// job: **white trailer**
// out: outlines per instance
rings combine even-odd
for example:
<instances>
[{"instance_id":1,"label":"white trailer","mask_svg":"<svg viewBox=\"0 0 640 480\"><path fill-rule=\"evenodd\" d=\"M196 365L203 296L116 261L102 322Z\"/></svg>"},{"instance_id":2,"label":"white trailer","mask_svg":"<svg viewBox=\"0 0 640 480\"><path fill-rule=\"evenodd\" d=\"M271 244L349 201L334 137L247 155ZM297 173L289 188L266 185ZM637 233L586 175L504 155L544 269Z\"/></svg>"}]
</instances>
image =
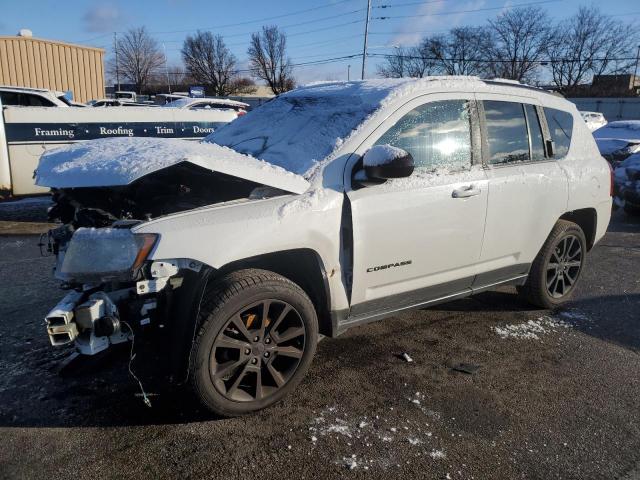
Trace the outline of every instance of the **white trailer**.
<instances>
[{"instance_id":1,"label":"white trailer","mask_svg":"<svg viewBox=\"0 0 640 480\"><path fill-rule=\"evenodd\" d=\"M237 118L237 112L233 110L210 109L196 110L144 107L112 108L103 109L83 108L3 107L0 102L2 113L0 124L0 196L14 196L35 194L47 192L47 188L36 186L33 179L33 174L40 157L45 150L72 143L83 142L106 137L142 137L179 138L187 140L199 140L225 124Z\"/></svg>"}]
</instances>

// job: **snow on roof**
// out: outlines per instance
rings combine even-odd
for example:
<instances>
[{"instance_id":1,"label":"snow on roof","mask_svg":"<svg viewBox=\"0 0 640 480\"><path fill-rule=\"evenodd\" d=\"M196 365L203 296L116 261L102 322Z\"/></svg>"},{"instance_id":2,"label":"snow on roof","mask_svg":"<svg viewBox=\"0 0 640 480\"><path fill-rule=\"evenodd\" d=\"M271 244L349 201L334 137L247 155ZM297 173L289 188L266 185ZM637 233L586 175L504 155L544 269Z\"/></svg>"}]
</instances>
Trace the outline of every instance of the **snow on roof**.
<instances>
[{"instance_id":1,"label":"snow on roof","mask_svg":"<svg viewBox=\"0 0 640 480\"><path fill-rule=\"evenodd\" d=\"M165 108L183 108L188 106L196 102L209 103L213 105L229 106L233 106L243 108L250 106L245 103L237 101L225 99L203 98L180 98L162 106Z\"/></svg>"},{"instance_id":2,"label":"snow on roof","mask_svg":"<svg viewBox=\"0 0 640 480\"><path fill-rule=\"evenodd\" d=\"M205 141L225 145L293 172L308 177L318 163L332 156L348 137L356 134L363 124L384 107L402 97L408 96L418 91L430 91L487 87L478 77L428 77L421 79L384 79L344 82L324 82L312 83L295 89L279 96L206 137Z\"/></svg>"},{"instance_id":3,"label":"snow on roof","mask_svg":"<svg viewBox=\"0 0 640 480\"><path fill-rule=\"evenodd\" d=\"M57 188L112 186L127 185L144 176L182 162L188 162L215 171L294 193L301 193L308 189L309 183L303 178L268 163L237 152L231 149L210 143L191 142L179 139L146 138L133 137L129 138L109 138L73 144L57 149L46 151L41 157L36 173L36 185Z\"/></svg>"}]
</instances>

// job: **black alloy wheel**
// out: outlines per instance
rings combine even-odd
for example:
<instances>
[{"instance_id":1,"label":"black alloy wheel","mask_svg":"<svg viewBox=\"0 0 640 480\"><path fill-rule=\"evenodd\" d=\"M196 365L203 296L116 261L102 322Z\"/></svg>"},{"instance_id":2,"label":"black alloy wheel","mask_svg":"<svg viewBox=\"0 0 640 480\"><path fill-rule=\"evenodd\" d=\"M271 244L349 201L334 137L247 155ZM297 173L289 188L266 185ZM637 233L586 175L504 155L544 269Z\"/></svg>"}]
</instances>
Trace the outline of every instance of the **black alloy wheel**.
<instances>
[{"instance_id":1,"label":"black alloy wheel","mask_svg":"<svg viewBox=\"0 0 640 480\"><path fill-rule=\"evenodd\" d=\"M568 235L560 239L555 248L547 265L547 275L546 284L548 294L554 298L562 298L573 288L579 276L582 267L584 254L580 240L574 235Z\"/></svg>"},{"instance_id":2,"label":"black alloy wheel","mask_svg":"<svg viewBox=\"0 0 640 480\"><path fill-rule=\"evenodd\" d=\"M202 299L198 320L198 329L189 354L189 382L192 390L204 406L217 415L227 417L250 414L274 404L294 390L310 368L318 340L318 317L313 303L301 286L274 272L258 269L244 269L222 275L206 290Z\"/></svg>"},{"instance_id":3,"label":"black alloy wheel","mask_svg":"<svg viewBox=\"0 0 640 480\"><path fill-rule=\"evenodd\" d=\"M575 288L584 269L587 251L587 242L583 231L580 226L567 220L559 220L554 226L547 239L532 264L525 284L516 288L523 298L532 304L544 308L556 308L569 300Z\"/></svg>"},{"instance_id":4,"label":"black alloy wheel","mask_svg":"<svg viewBox=\"0 0 640 480\"><path fill-rule=\"evenodd\" d=\"M306 339L306 330L300 314L287 302L276 299L266 299L243 308L229 319L214 341L211 354L210 371L212 381L219 393L229 400L239 402L262 400L273 395L288 382L296 370L303 355Z\"/></svg>"}]
</instances>

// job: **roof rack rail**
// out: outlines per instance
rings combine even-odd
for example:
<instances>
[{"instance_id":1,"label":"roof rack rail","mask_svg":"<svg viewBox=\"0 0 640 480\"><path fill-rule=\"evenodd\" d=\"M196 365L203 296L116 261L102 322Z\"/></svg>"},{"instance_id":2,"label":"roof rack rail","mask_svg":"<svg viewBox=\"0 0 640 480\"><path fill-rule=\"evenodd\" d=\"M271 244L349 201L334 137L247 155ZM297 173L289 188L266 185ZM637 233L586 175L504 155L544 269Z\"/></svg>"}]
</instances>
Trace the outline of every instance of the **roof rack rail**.
<instances>
[{"instance_id":1,"label":"roof rack rail","mask_svg":"<svg viewBox=\"0 0 640 480\"><path fill-rule=\"evenodd\" d=\"M538 87L533 86L521 83L519 81L507 79L499 79L495 79L487 80L483 80L485 84L489 85L493 85L512 86L518 88L526 89L549 94L554 94L554 92Z\"/></svg>"}]
</instances>

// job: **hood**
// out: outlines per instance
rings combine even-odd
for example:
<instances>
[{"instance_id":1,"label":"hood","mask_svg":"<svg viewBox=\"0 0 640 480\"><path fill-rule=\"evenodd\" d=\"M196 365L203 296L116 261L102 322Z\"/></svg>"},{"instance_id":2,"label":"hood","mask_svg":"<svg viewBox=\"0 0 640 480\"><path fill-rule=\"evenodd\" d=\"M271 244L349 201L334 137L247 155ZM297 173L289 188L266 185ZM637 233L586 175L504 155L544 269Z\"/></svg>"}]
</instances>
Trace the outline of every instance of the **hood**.
<instances>
[{"instance_id":1,"label":"hood","mask_svg":"<svg viewBox=\"0 0 640 480\"><path fill-rule=\"evenodd\" d=\"M61 148L45 152L41 158L36 172L36 185L55 188L104 187L127 185L147 175L180 163L187 162L217 172L293 193L300 194L308 189L310 183L301 176L262 160L213 143L188 141L179 139L141 138L109 138L74 144Z\"/></svg>"}]
</instances>

